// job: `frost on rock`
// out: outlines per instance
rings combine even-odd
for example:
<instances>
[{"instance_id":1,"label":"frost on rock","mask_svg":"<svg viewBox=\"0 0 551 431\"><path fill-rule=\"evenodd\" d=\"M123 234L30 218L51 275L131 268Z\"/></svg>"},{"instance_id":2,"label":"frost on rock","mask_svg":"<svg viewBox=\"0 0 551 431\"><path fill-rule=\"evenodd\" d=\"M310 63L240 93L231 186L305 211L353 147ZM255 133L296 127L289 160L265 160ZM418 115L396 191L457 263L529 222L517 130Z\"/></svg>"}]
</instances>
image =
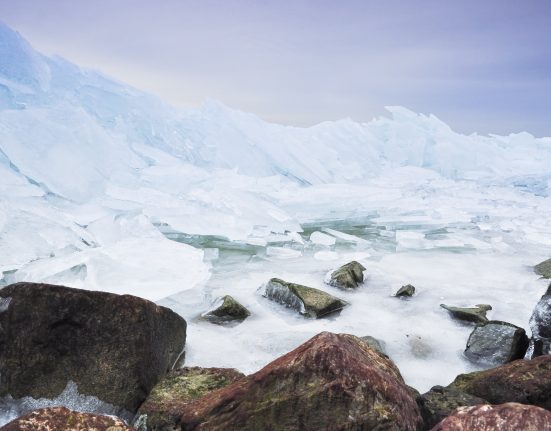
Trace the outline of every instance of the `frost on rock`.
<instances>
[{"instance_id":1,"label":"frost on rock","mask_svg":"<svg viewBox=\"0 0 551 431\"><path fill-rule=\"evenodd\" d=\"M289 288L286 283L277 279L272 279L262 287L262 295L267 298L286 306L299 312L302 314L306 313L304 302L295 294Z\"/></svg>"},{"instance_id":2,"label":"frost on rock","mask_svg":"<svg viewBox=\"0 0 551 431\"><path fill-rule=\"evenodd\" d=\"M104 402L94 396L84 395L79 393L76 383L69 381L63 392L56 397L51 399L43 398L36 399L31 397L26 397L19 399L14 399L10 396L0 398L0 426L5 424L18 417L37 409L62 406L74 411L107 415L113 415L128 421L132 419L132 413L128 412L123 409Z\"/></svg>"}]
</instances>

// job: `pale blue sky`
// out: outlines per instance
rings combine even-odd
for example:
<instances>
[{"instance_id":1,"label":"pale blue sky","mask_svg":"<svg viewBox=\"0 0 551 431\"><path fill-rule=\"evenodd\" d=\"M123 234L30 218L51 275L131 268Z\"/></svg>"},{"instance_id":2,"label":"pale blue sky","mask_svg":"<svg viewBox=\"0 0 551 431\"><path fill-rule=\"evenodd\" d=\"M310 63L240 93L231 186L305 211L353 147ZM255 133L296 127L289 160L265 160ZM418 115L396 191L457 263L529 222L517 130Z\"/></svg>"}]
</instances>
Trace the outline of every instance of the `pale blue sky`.
<instances>
[{"instance_id":1,"label":"pale blue sky","mask_svg":"<svg viewBox=\"0 0 551 431\"><path fill-rule=\"evenodd\" d=\"M81 65L91 67L150 92L175 105L195 106L208 97L219 99L231 107L253 112L270 121L302 125L346 117L365 122L383 113L385 105L402 105L419 112L433 113L459 131L502 134L525 130L539 136L551 136L551 1L543 0L465 0L461 1L425 0L306 1L184 0L0 0L0 19L22 34L38 49L49 54L55 53Z\"/></svg>"}]
</instances>

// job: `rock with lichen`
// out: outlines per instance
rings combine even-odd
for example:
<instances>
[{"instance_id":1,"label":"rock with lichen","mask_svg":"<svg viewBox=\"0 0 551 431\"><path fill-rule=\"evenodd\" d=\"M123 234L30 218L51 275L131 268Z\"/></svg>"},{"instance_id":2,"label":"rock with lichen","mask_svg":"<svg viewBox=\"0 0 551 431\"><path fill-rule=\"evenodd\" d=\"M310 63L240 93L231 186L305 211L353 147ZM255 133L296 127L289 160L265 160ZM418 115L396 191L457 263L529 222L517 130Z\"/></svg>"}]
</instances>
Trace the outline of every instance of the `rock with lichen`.
<instances>
[{"instance_id":1,"label":"rock with lichen","mask_svg":"<svg viewBox=\"0 0 551 431\"><path fill-rule=\"evenodd\" d=\"M12 421L0 428L3 431L108 431L132 431L135 429L128 426L121 420L115 417L111 416L98 415L90 413L84 413L72 411L64 407L54 407L35 410Z\"/></svg>"},{"instance_id":2,"label":"rock with lichen","mask_svg":"<svg viewBox=\"0 0 551 431\"><path fill-rule=\"evenodd\" d=\"M186 406L186 411L181 419L182 429L188 431L234 431L273 430L284 431L345 430L389 430L414 431L421 422L419 410L411 391L405 384L397 368L390 359L371 348L356 336L324 332L317 335L289 353L275 360L259 371L221 389L211 392Z\"/></svg>"},{"instance_id":3,"label":"rock with lichen","mask_svg":"<svg viewBox=\"0 0 551 431\"><path fill-rule=\"evenodd\" d=\"M396 292L395 297L412 297L415 293L415 288L412 284L408 284L403 286Z\"/></svg>"},{"instance_id":4,"label":"rock with lichen","mask_svg":"<svg viewBox=\"0 0 551 431\"><path fill-rule=\"evenodd\" d=\"M487 370L458 375L454 381L448 386L484 399L493 404L499 404L509 402L513 402L536 405L551 411L551 355L544 355L531 360L518 360Z\"/></svg>"},{"instance_id":5,"label":"rock with lichen","mask_svg":"<svg viewBox=\"0 0 551 431\"><path fill-rule=\"evenodd\" d=\"M260 288L263 296L271 300L291 308L308 317L315 318L319 318L341 311L348 303L321 290L294 283L290 283L277 278L273 278L267 283Z\"/></svg>"},{"instance_id":6,"label":"rock with lichen","mask_svg":"<svg viewBox=\"0 0 551 431\"><path fill-rule=\"evenodd\" d=\"M168 374L153 388L145 402L139 408L134 425L139 431L169 431L180 429L180 418L184 412L185 406L191 402L205 395L214 390L221 388L242 378L245 375L235 369L221 368L186 367L179 370L175 370Z\"/></svg>"},{"instance_id":7,"label":"rock with lichen","mask_svg":"<svg viewBox=\"0 0 551 431\"><path fill-rule=\"evenodd\" d=\"M329 275L327 282L331 285L345 290L357 288L364 280L364 276L363 272L366 268L357 261L352 261L340 267Z\"/></svg>"},{"instance_id":8,"label":"rock with lichen","mask_svg":"<svg viewBox=\"0 0 551 431\"><path fill-rule=\"evenodd\" d=\"M448 311L451 315L454 318L461 321L476 323L486 323L488 320L486 316L487 311L491 310L493 308L487 304L478 304L473 307L459 307L451 306L444 304L439 305Z\"/></svg>"},{"instance_id":9,"label":"rock with lichen","mask_svg":"<svg viewBox=\"0 0 551 431\"><path fill-rule=\"evenodd\" d=\"M534 266L534 272L539 275L543 278L550 279L551 277L551 258L550 258Z\"/></svg>"},{"instance_id":10,"label":"rock with lichen","mask_svg":"<svg viewBox=\"0 0 551 431\"><path fill-rule=\"evenodd\" d=\"M202 318L216 324L221 324L229 322L240 322L250 316L250 312L242 305L232 297L228 295L222 297L215 300L212 307L201 315Z\"/></svg>"}]
</instances>

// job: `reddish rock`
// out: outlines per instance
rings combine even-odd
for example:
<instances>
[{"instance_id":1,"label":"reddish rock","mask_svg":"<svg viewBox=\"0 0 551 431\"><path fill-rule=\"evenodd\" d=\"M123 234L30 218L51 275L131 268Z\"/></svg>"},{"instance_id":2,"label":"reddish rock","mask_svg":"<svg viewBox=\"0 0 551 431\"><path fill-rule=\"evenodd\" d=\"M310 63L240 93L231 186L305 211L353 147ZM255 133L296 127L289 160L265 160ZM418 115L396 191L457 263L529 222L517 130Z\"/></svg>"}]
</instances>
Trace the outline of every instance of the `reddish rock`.
<instances>
[{"instance_id":1,"label":"reddish rock","mask_svg":"<svg viewBox=\"0 0 551 431\"><path fill-rule=\"evenodd\" d=\"M87 413L74 412L64 407L55 407L36 410L28 414L14 420L0 428L1 431L134 431L134 428L129 427L121 420L111 416L104 416Z\"/></svg>"},{"instance_id":2,"label":"reddish rock","mask_svg":"<svg viewBox=\"0 0 551 431\"><path fill-rule=\"evenodd\" d=\"M510 402L535 405L551 410L551 355L544 355L531 360L519 360L488 370L459 375L450 386L486 400L492 404L500 404Z\"/></svg>"},{"instance_id":3,"label":"reddish rock","mask_svg":"<svg viewBox=\"0 0 551 431\"><path fill-rule=\"evenodd\" d=\"M77 384L79 393L96 396L103 401L130 411L134 413L152 388L164 374L173 367L183 350L186 336L186 321L171 310L138 297L77 289L54 285L30 283L17 283L0 289L0 300L3 305L0 311L0 396L9 395L18 398L29 396L36 398L54 398L62 392L70 380Z\"/></svg>"},{"instance_id":4,"label":"reddish rock","mask_svg":"<svg viewBox=\"0 0 551 431\"><path fill-rule=\"evenodd\" d=\"M415 430L421 419L417 405L397 368L391 360L375 351L359 338L351 335L324 332L319 334L289 353L277 359L256 373L246 377L224 388L212 392L188 405L181 419L182 430L236 431L261 430L287 431L296 430L336 431L353 430Z\"/></svg>"},{"instance_id":5,"label":"reddish rock","mask_svg":"<svg viewBox=\"0 0 551 431\"><path fill-rule=\"evenodd\" d=\"M540 431L551 430L551 412L536 406L526 405L515 403L507 403L499 405L483 405L458 408L430 431L524 431Z\"/></svg>"}]
</instances>

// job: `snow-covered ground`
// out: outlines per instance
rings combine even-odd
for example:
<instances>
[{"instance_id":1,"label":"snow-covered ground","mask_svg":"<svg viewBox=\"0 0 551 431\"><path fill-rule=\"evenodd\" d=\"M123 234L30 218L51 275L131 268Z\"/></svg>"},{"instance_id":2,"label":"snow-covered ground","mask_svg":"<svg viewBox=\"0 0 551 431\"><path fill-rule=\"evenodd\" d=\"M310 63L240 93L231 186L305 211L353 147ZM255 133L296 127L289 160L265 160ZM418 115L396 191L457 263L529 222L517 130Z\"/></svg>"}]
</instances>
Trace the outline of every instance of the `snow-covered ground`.
<instances>
[{"instance_id":1,"label":"snow-covered ground","mask_svg":"<svg viewBox=\"0 0 551 431\"><path fill-rule=\"evenodd\" d=\"M151 96L92 71L82 69L62 59L38 54L22 37L0 23L0 268L2 283L34 281L138 295L171 307L189 320L187 364L210 366L232 366L249 373L323 330L381 337L409 384L423 391L435 384L446 384L457 374L473 367L461 355L470 329L451 320L438 304L469 305L488 302L495 307L489 316L527 327L530 312L546 286L531 271L531 265L551 256L551 138L536 138L527 133L504 136L466 136L454 132L436 117L417 114L400 107L389 108L390 117L359 124L348 119L301 128L266 123L254 115L235 111L211 100L195 110L177 111ZM272 275L318 287L351 302L339 316L309 321L269 302L255 292ZM224 328L195 319L221 294L232 294L252 311L252 316L240 325ZM364 263L368 281L358 291L347 293L322 284L327 271L354 258ZM407 302L390 297L403 283L415 284L419 294Z\"/></svg>"}]
</instances>

